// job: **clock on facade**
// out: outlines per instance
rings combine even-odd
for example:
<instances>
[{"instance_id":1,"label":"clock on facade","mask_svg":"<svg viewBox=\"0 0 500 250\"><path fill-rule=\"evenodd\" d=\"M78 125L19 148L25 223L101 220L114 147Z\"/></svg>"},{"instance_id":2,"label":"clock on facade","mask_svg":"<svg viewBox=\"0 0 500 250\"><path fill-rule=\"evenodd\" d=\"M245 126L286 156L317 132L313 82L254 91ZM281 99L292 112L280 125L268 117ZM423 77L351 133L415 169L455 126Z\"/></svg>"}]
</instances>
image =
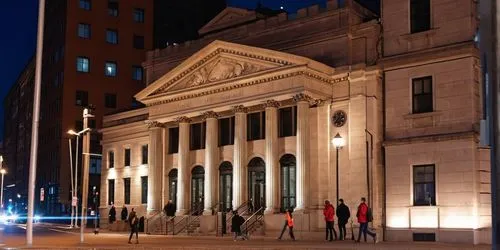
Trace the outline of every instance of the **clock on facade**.
<instances>
[{"instance_id":1,"label":"clock on facade","mask_svg":"<svg viewBox=\"0 0 500 250\"><path fill-rule=\"evenodd\" d=\"M341 127L345 124L347 119L347 115L344 111L340 110L336 110L338 111L335 111L332 117L332 123L337 127Z\"/></svg>"}]
</instances>

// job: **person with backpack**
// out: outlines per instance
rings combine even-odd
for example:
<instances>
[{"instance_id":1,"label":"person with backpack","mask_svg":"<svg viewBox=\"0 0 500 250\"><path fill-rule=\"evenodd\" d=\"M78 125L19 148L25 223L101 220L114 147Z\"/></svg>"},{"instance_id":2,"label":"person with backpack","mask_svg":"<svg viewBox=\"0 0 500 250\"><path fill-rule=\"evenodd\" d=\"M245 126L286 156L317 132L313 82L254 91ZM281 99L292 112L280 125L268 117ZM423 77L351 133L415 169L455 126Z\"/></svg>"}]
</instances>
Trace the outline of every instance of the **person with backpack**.
<instances>
[{"instance_id":1,"label":"person with backpack","mask_svg":"<svg viewBox=\"0 0 500 250\"><path fill-rule=\"evenodd\" d=\"M360 205L358 207L356 217L357 215L358 223L360 224L358 238L355 242L360 242L361 234L363 233L365 243L366 241L366 237L368 233L373 239L374 243L376 243L376 233L374 233L368 230L368 222L370 222L373 220L373 216L371 210L366 203L366 199L362 196Z\"/></svg>"},{"instance_id":2,"label":"person with backpack","mask_svg":"<svg viewBox=\"0 0 500 250\"><path fill-rule=\"evenodd\" d=\"M128 219L131 230L128 243L132 245L131 240L132 239L134 232L136 235L136 240L135 244L138 244L138 230L139 218L138 220L135 210L134 212L134 208L132 208L132 210L129 215L129 219Z\"/></svg>"},{"instance_id":3,"label":"person with backpack","mask_svg":"<svg viewBox=\"0 0 500 250\"><path fill-rule=\"evenodd\" d=\"M345 204L343 199L339 199L339 204L337 207L336 214L338 219L339 237L340 240L345 240L346 236L346 225L350 217L350 213L349 209Z\"/></svg>"},{"instance_id":4,"label":"person with backpack","mask_svg":"<svg viewBox=\"0 0 500 250\"><path fill-rule=\"evenodd\" d=\"M335 235L335 240L337 240L337 234L334 228L335 209L328 199L324 201L325 206L323 210L324 217L326 225L326 235L325 240L333 241L333 235Z\"/></svg>"}]
</instances>

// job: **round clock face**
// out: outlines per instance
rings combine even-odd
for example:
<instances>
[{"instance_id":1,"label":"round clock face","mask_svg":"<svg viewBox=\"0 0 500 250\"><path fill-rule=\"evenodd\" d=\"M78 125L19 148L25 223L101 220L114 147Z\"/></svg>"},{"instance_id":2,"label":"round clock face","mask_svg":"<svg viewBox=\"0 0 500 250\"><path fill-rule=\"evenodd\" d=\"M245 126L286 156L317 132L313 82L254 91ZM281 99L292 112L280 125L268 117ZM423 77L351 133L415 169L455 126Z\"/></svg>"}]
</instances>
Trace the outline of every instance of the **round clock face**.
<instances>
[{"instance_id":1,"label":"round clock face","mask_svg":"<svg viewBox=\"0 0 500 250\"><path fill-rule=\"evenodd\" d=\"M346 113L344 111L340 110L337 111L336 110L332 117L332 123L337 127L341 127L346 123L347 117Z\"/></svg>"}]
</instances>

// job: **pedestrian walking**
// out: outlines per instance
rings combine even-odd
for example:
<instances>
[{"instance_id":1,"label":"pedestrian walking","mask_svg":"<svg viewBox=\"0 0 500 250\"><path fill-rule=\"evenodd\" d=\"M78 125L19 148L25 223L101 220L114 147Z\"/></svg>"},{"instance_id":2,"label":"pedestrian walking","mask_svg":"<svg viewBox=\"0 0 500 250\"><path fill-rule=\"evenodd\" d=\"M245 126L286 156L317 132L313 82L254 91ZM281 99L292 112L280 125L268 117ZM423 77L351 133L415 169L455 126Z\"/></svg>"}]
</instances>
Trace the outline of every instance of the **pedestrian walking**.
<instances>
[{"instance_id":1,"label":"pedestrian walking","mask_svg":"<svg viewBox=\"0 0 500 250\"><path fill-rule=\"evenodd\" d=\"M126 206L124 204L121 211L121 219L122 221L126 221L128 216L128 210Z\"/></svg>"},{"instance_id":2,"label":"pedestrian walking","mask_svg":"<svg viewBox=\"0 0 500 250\"><path fill-rule=\"evenodd\" d=\"M134 208L133 207L131 212L130 212L128 220L129 222L131 232L129 238L128 243L131 244L132 244L131 240L133 236L134 232L136 235L136 240L135 244L138 244L138 230L139 218L138 220L135 210L134 212Z\"/></svg>"},{"instance_id":3,"label":"pedestrian walking","mask_svg":"<svg viewBox=\"0 0 500 250\"><path fill-rule=\"evenodd\" d=\"M113 204L112 205L109 212L108 216L109 220L109 223L112 224L115 220L116 222L116 210Z\"/></svg>"},{"instance_id":4,"label":"pedestrian walking","mask_svg":"<svg viewBox=\"0 0 500 250\"><path fill-rule=\"evenodd\" d=\"M337 240L337 234L334 228L335 209L328 199L324 201L325 206L323 212L326 225L326 235L325 240L333 241L333 235L335 235L335 240Z\"/></svg>"},{"instance_id":5,"label":"pedestrian walking","mask_svg":"<svg viewBox=\"0 0 500 250\"><path fill-rule=\"evenodd\" d=\"M358 207L356 217L357 215L358 222L360 225L359 231L358 238L356 242L360 242L361 234L363 234L365 243L367 241L366 237L368 233L373 239L374 243L376 243L376 233L371 232L368 228L368 222L372 222L372 215L370 210L367 204L366 203L366 199L362 196L360 205Z\"/></svg>"},{"instance_id":6,"label":"pedestrian walking","mask_svg":"<svg viewBox=\"0 0 500 250\"><path fill-rule=\"evenodd\" d=\"M346 224L347 224L350 217L350 212L348 206L346 206L343 199L339 199L339 204L337 207L336 214L338 219L339 237L340 240L345 240L346 236Z\"/></svg>"},{"instance_id":7,"label":"pedestrian walking","mask_svg":"<svg viewBox=\"0 0 500 250\"><path fill-rule=\"evenodd\" d=\"M287 227L289 230L289 235L292 240L295 241L295 239L293 231L294 226L294 222L291 209L285 211L285 224L278 240L281 240L284 233Z\"/></svg>"},{"instance_id":8,"label":"pedestrian walking","mask_svg":"<svg viewBox=\"0 0 500 250\"><path fill-rule=\"evenodd\" d=\"M233 215L231 222L231 232L233 232L233 240L235 241L237 240L240 235L244 241L246 237L241 234L241 227L244 223L245 221L243 217L239 215L237 211L235 211L234 210Z\"/></svg>"},{"instance_id":9,"label":"pedestrian walking","mask_svg":"<svg viewBox=\"0 0 500 250\"><path fill-rule=\"evenodd\" d=\"M174 217L175 215L176 209L175 204L171 201L173 200L169 200L167 204L166 204L164 208L164 212L166 215L166 216L170 217Z\"/></svg>"}]
</instances>

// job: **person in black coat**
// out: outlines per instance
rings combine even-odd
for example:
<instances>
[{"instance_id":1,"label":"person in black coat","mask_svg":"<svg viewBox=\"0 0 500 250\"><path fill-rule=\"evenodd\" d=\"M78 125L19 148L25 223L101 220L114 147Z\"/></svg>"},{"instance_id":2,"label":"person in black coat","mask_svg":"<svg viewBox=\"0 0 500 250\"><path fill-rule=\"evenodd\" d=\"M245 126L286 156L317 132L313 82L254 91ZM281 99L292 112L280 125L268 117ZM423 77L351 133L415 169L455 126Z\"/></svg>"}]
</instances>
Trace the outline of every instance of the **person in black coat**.
<instances>
[{"instance_id":1,"label":"person in black coat","mask_svg":"<svg viewBox=\"0 0 500 250\"><path fill-rule=\"evenodd\" d=\"M128 243L131 244L131 240L135 232L136 236L136 242L134 243L138 244L138 228L139 220L133 207L132 210L130 214L129 215L128 221L130 226L131 232L130 234Z\"/></svg>"},{"instance_id":2,"label":"person in black coat","mask_svg":"<svg viewBox=\"0 0 500 250\"><path fill-rule=\"evenodd\" d=\"M337 207L336 213L338 220L338 224L340 235L340 240L345 240L346 236L346 224L347 224L350 217L350 211L348 207L344 204L344 200L343 199L339 199L339 204Z\"/></svg>"},{"instance_id":3,"label":"person in black coat","mask_svg":"<svg viewBox=\"0 0 500 250\"><path fill-rule=\"evenodd\" d=\"M164 208L164 212L166 215L166 216L170 217L174 217L175 215L176 209L175 204L173 204L172 200L169 200L167 204L166 204Z\"/></svg>"},{"instance_id":4,"label":"person in black coat","mask_svg":"<svg viewBox=\"0 0 500 250\"><path fill-rule=\"evenodd\" d=\"M115 220L116 222L116 211L114 206L113 204L111 208L110 209L108 217L109 215L109 223L112 224Z\"/></svg>"},{"instance_id":5,"label":"person in black coat","mask_svg":"<svg viewBox=\"0 0 500 250\"><path fill-rule=\"evenodd\" d=\"M121 211L121 219L122 221L126 221L127 219L128 214L128 210L126 206L124 204Z\"/></svg>"},{"instance_id":6,"label":"person in black coat","mask_svg":"<svg viewBox=\"0 0 500 250\"><path fill-rule=\"evenodd\" d=\"M232 218L231 231L233 232L234 236L234 241L236 241L239 235L240 237L241 235L241 227L245 221L243 217L239 215L237 211L235 211L233 216Z\"/></svg>"}]
</instances>

